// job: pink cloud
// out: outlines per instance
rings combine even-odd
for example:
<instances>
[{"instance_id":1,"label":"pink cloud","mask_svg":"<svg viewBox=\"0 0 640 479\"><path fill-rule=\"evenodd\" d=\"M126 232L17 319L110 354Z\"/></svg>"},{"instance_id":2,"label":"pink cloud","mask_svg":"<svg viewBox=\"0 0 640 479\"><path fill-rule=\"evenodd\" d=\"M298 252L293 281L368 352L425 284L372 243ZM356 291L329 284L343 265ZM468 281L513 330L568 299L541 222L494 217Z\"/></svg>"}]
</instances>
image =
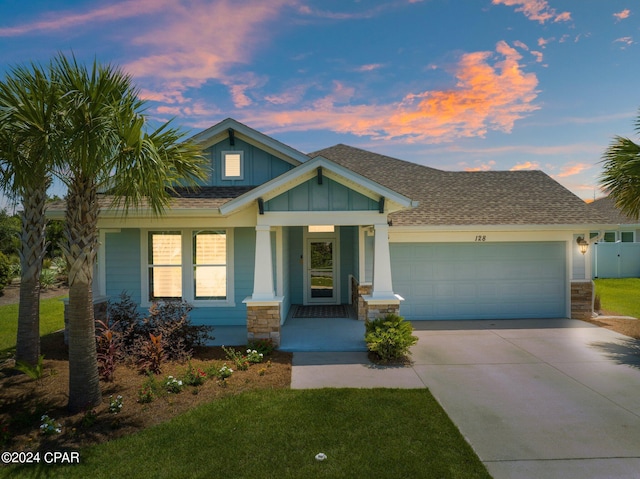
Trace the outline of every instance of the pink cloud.
<instances>
[{"instance_id":1,"label":"pink cloud","mask_svg":"<svg viewBox=\"0 0 640 479\"><path fill-rule=\"evenodd\" d=\"M265 128L271 131L323 129L382 139L402 137L407 141L422 141L437 142L450 141L456 138L484 136L488 130L510 132L516 120L539 108L533 103L537 96L538 81L535 74L522 72L519 62L521 55L504 41L497 44L495 53L487 51L469 53L462 56L452 73L456 80L454 87L444 90L433 90L407 94L401 101L392 104L358 105L347 104L356 90L336 82L333 91L307 108L292 111L262 112L244 119L259 128Z\"/></svg>"},{"instance_id":2,"label":"pink cloud","mask_svg":"<svg viewBox=\"0 0 640 479\"><path fill-rule=\"evenodd\" d=\"M171 0L130 0L116 3L82 13L74 13L68 12L49 16L31 23L27 23L12 27L0 27L0 37L12 37L34 32L44 32L64 30L83 25L87 25L93 22L110 22L154 13L169 9L175 2Z\"/></svg>"},{"instance_id":3,"label":"pink cloud","mask_svg":"<svg viewBox=\"0 0 640 479\"><path fill-rule=\"evenodd\" d=\"M510 170L511 171L528 170L535 170L540 168L540 167L539 163L527 161L523 163L514 165Z\"/></svg>"},{"instance_id":4,"label":"pink cloud","mask_svg":"<svg viewBox=\"0 0 640 479\"><path fill-rule=\"evenodd\" d=\"M478 166L470 167L463 167L464 171L470 172L483 171L488 171L492 169L496 164L496 161L491 160L486 163L482 163Z\"/></svg>"},{"instance_id":5,"label":"pink cloud","mask_svg":"<svg viewBox=\"0 0 640 479\"><path fill-rule=\"evenodd\" d=\"M613 16L618 20L616 21L620 21L629 17L631 13L629 9L625 9L617 13L614 13Z\"/></svg>"},{"instance_id":6,"label":"pink cloud","mask_svg":"<svg viewBox=\"0 0 640 479\"><path fill-rule=\"evenodd\" d=\"M492 0L493 5L502 4L508 6L517 6L515 12L522 12L529 20L537 21L542 24L549 20L553 20L554 22L567 21L571 21L571 16L570 12L565 12L558 14L555 9L551 8L546 0Z\"/></svg>"},{"instance_id":7,"label":"pink cloud","mask_svg":"<svg viewBox=\"0 0 640 479\"><path fill-rule=\"evenodd\" d=\"M556 178L563 178L580 174L580 173L593 167L593 165L584 163L577 163L575 164L567 165L562 168L561 172L553 176Z\"/></svg>"}]
</instances>

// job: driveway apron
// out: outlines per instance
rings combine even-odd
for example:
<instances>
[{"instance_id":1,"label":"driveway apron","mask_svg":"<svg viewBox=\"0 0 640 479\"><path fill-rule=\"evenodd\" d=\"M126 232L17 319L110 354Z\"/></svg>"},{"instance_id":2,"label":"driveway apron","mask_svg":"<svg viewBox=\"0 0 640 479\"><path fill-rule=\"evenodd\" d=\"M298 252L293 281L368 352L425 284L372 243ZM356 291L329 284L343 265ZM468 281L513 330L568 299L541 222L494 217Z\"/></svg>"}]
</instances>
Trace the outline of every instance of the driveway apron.
<instances>
[{"instance_id":1,"label":"driveway apron","mask_svg":"<svg viewBox=\"0 0 640 479\"><path fill-rule=\"evenodd\" d=\"M364 353L294 353L292 388L333 387L428 387L496 479L509 478L636 478L640 476L640 342L623 335L576 320L536 320L502 321L458 321L413 323L419 340L412 350L413 366L401 368L384 368L369 364Z\"/></svg>"}]
</instances>

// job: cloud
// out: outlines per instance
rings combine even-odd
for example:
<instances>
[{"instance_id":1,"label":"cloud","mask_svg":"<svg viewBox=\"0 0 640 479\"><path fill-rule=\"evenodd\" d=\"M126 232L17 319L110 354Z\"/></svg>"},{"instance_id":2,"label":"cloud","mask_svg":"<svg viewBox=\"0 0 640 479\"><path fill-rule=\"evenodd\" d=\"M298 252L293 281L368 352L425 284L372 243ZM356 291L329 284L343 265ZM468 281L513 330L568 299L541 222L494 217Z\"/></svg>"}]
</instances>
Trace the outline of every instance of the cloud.
<instances>
[{"instance_id":1,"label":"cloud","mask_svg":"<svg viewBox=\"0 0 640 479\"><path fill-rule=\"evenodd\" d=\"M629 9L625 9L621 11L613 14L617 21L620 21L626 19L630 16L631 13Z\"/></svg>"},{"instance_id":2,"label":"cloud","mask_svg":"<svg viewBox=\"0 0 640 479\"><path fill-rule=\"evenodd\" d=\"M535 162L526 161L526 162L519 164L517 164L510 168L510 171L531 170L541 169L539 163Z\"/></svg>"},{"instance_id":3,"label":"cloud","mask_svg":"<svg viewBox=\"0 0 640 479\"><path fill-rule=\"evenodd\" d=\"M546 45L551 42L556 40L554 39L556 38L552 37L547 39L540 37L537 42L538 46L542 48L546 48Z\"/></svg>"},{"instance_id":4,"label":"cloud","mask_svg":"<svg viewBox=\"0 0 640 479\"><path fill-rule=\"evenodd\" d=\"M564 22L572 20L570 12L563 12L558 14L555 9L551 8L546 0L491 0L494 5L502 4L508 6L518 6L515 10L517 12L522 12L529 19L543 24L549 20L553 20L553 22Z\"/></svg>"},{"instance_id":5,"label":"cloud","mask_svg":"<svg viewBox=\"0 0 640 479\"><path fill-rule=\"evenodd\" d=\"M89 25L95 22L111 22L139 16L149 15L169 8L175 3L171 0L129 0L112 4L82 13L61 12L33 22L11 27L0 27L0 37L14 37L32 33L42 33L60 31L68 31L73 28L84 25Z\"/></svg>"},{"instance_id":6,"label":"cloud","mask_svg":"<svg viewBox=\"0 0 640 479\"><path fill-rule=\"evenodd\" d=\"M496 52L484 51L464 54L452 69L455 85L446 90L431 90L406 94L400 101L388 104L353 104L357 90L336 81L329 94L305 107L295 110L252 113L247 112L246 121L258 128L263 128L272 132L283 131L323 129L386 140L401 137L410 142L425 141L434 143L450 141L465 137L482 137L490 130L510 132L515 122L538 108L534 103L538 93L536 89L538 84L535 74L522 72L519 62L521 54L502 40L496 47Z\"/></svg>"},{"instance_id":7,"label":"cloud","mask_svg":"<svg viewBox=\"0 0 640 479\"><path fill-rule=\"evenodd\" d=\"M360 72L367 72L377 70L383 67L383 65L378 63L376 64L369 64L358 66L360 67L355 68L355 71Z\"/></svg>"},{"instance_id":8,"label":"cloud","mask_svg":"<svg viewBox=\"0 0 640 479\"><path fill-rule=\"evenodd\" d=\"M629 36L625 36L614 40L614 43L620 43L624 44L620 47L623 49L634 44L633 38Z\"/></svg>"},{"instance_id":9,"label":"cloud","mask_svg":"<svg viewBox=\"0 0 640 479\"><path fill-rule=\"evenodd\" d=\"M553 175L554 178L564 178L580 174L584 171L589 169L593 167L593 165L585 163L577 163L573 164L565 165L557 175Z\"/></svg>"},{"instance_id":10,"label":"cloud","mask_svg":"<svg viewBox=\"0 0 640 479\"><path fill-rule=\"evenodd\" d=\"M486 163L482 163L477 166L471 167L464 167L463 166L464 171L471 172L484 171L488 171L492 169L496 164L496 161L491 160ZM464 163L460 165L462 166L465 164Z\"/></svg>"}]
</instances>

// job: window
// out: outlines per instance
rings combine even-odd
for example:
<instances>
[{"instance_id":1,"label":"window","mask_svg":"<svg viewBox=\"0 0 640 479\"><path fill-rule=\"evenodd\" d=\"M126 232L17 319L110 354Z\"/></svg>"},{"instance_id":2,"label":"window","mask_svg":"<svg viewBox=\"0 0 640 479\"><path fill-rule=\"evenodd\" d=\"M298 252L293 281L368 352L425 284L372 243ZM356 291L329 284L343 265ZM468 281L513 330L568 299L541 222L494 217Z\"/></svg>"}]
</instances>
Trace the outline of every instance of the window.
<instances>
[{"instance_id":1,"label":"window","mask_svg":"<svg viewBox=\"0 0 640 479\"><path fill-rule=\"evenodd\" d=\"M227 265L227 240L225 231L199 231L193 233L193 262L194 284L194 300L217 300L226 299L227 291Z\"/></svg>"},{"instance_id":2,"label":"window","mask_svg":"<svg viewBox=\"0 0 640 479\"><path fill-rule=\"evenodd\" d=\"M244 156L242 151L226 151L222 153L222 180L242 180L244 177Z\"/></svg>"},{"instance_id":3,"label":"window","mask_svg":"<svg viewBox=\"0 0 640 479\"><path fill-rule=\"evenodd\" d=\"M143 280L141 286L144 306L156 300L182 299L197 306L234 306L234 276L232 267L234 254L234 232L232 228L224 230L198 230L194 229L159 231L147 231L142 236Z\"/></svg>"},{"instance_id":4,"label":"window","mask_svg":"<svg viewBox=\"0 0 640 479\"><path fill-rule=\"evenodd\" d=\"M148 267L149 289L149 301L160 299L174 299L182 297L182 237L180 232L171 231L169 232L150 232L148 238L149 243L148 248Z\"/></svg>"},{"instance_id":5,"label":"window","mask_svg":"<svg viewBox=\"0 0 640 479\"><path fill-rule=\"evenodd\" d=\"M611 231L612 232L605 232L603 239L604 242L615 242L616 240L615 232Z\"/></svg>"},{"instance_id":6,"label":"window","mask_svg":"<svg viewBox=\"0 0 640 479\"><path fill-rule=\"evenodd\" d=\"M622 233L621 231L621 241L624 242L634 242L634 232L627 232L623 231Z\"/></svg>"}]
</instances>

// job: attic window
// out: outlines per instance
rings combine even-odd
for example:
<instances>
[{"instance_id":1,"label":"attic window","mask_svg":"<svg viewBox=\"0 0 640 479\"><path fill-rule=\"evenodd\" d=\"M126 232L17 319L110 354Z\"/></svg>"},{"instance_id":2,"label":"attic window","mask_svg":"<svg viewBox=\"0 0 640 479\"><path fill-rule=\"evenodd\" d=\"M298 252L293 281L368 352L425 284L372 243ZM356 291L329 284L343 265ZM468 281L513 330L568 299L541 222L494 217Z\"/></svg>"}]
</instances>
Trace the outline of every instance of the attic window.
<instances>
[{"instance_id":1,"label":"attic window","mask_svg":"<svg viewBox=\"0 0 640 479\"><path fill-rule=\"evenodd\" d=\"M244 176L244 172L243 151L227 151L222 153L222 180L242 180Z\"/></svg>"}]
</instances>

